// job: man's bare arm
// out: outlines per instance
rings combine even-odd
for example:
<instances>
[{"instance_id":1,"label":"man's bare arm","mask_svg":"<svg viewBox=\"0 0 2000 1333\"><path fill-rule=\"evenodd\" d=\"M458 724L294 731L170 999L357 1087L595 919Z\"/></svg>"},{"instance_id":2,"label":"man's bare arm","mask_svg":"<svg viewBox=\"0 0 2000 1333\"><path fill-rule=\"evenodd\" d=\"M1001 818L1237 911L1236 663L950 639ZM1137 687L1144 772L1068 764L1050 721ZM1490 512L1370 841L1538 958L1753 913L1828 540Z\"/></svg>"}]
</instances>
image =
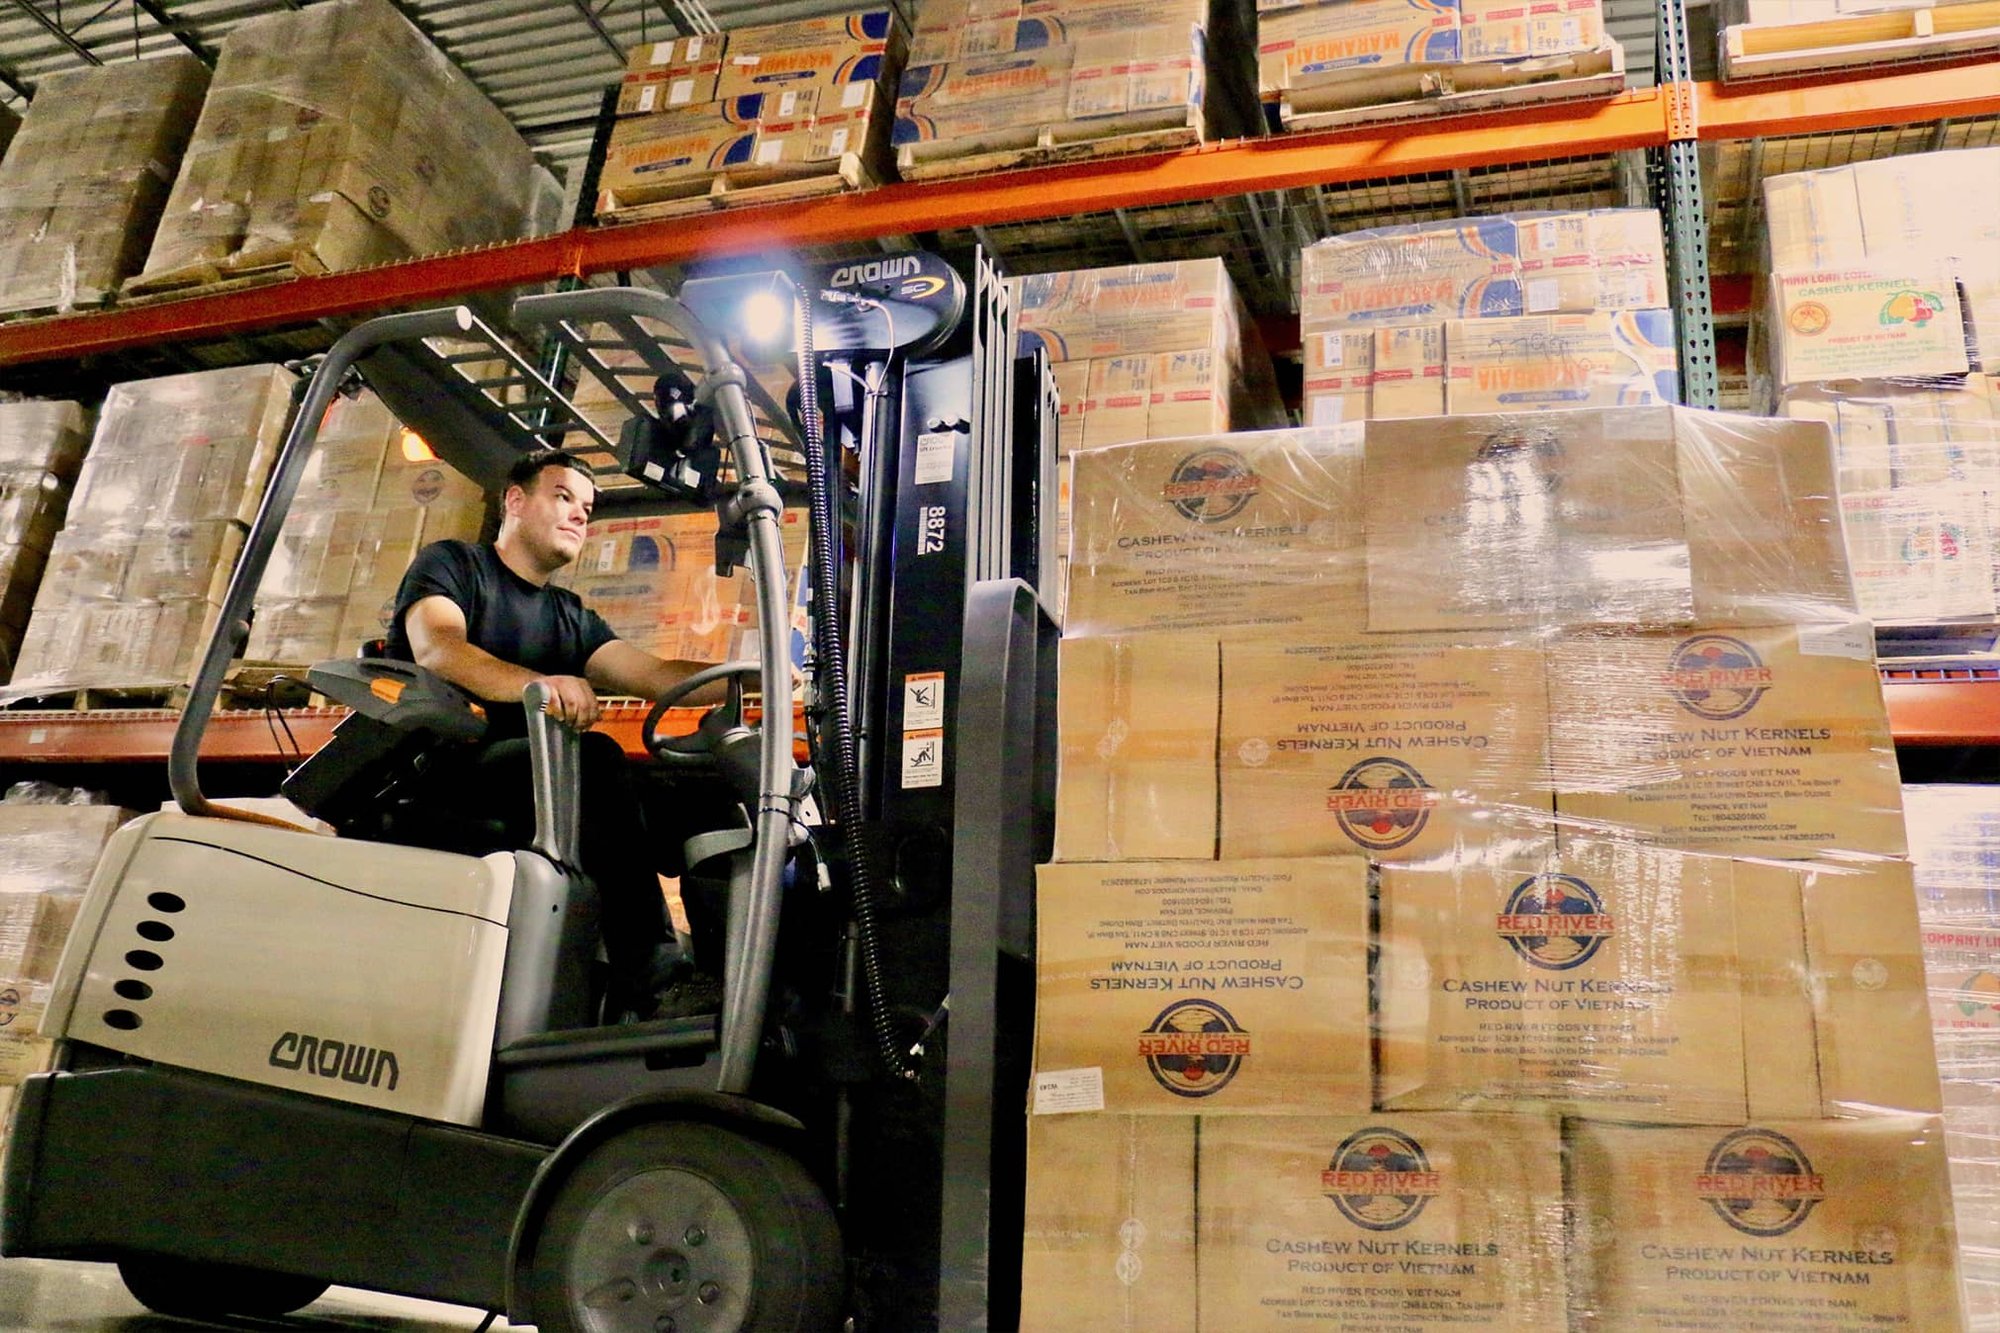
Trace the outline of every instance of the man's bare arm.
<instances>
[{"instance_id":1,"label":"man's bare arm","mask_svg":"<svg viewBox=\"0 0 2000 1333\"><path fill-rule=\"evenodd\" d=\"M634 696L650 700L657 699L691 675L705 668L708 664L689 661L661 659L622 640L611 640L591 656L586 668L589 681L604 693ZM726 683L718 681L703 687L681 702L691 705L718 703L725 697Z\"/></svg>"},{"instance_id":2,"label":"man's bare arm","mask_svg":"<svg viewBox=\"0 0 2000 1333\"><path fill-rule=\"evenodd\" d=\"M547 682L553 697L551 709L558 720L581 731L595 724L601 709L588 680L572 676L544 676L509 663L469 643L463 610L447 597L433 595L417 602L405 613L405 624L416 663L480 698L496 702L519 702L526 686L537 678Z\"/></svg>"}]
</instances>

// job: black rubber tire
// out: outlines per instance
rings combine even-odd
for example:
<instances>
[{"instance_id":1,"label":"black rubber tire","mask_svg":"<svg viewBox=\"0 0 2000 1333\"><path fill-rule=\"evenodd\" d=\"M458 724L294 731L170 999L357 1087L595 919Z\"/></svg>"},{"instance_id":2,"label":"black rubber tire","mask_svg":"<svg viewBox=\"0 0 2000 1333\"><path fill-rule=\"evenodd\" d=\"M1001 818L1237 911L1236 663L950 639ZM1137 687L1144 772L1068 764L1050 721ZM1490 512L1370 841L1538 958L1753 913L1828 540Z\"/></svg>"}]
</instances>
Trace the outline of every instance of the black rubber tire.
<instances>
[{"instance_id":1,"label":"black rubber tire","mask_svg":"<svg viewBox=\"0 0 2000 1333\"><path fill-rule=\"evenodd\" d=\"M678 1312L676 1327L714 1332L731 1327L753 1333L828 1333L841 1327L845 1289L844 1253L837 1224L822 1191L796 1160L774 1148L718 1126L696 1122L657 1122L630 1129L595 1149L560 1187L536 1242L526 1284L540 1333L597 1333L630 1327L656 1328L660 1314ZM693 1284L678 1294L644 1290L620 1315L593 1316L583 1305L584 1292L572 1290L571 1274L590 1265L590 1255L610 1227L632 1231L625 1217L636 1200L646 1213L672 1214L673 1173L726 1197L747 1240L747 1262L718 1273L744 1308L739 1323L688 1305ZM660 1208L643 1208L650 1182ZM690 1282L702 1275L682 1273L674 1280ZM649 1236L637 1249L657 1249Z\"/></svg>"},{"instance_id":2,"label":"black rubber tire","mask_svg":"<svg viewBox=\"0 0 2000 1333\"><path fill-rule=\"evenodd\" d=\"M268 1318L290 1314L315 1302L330 1285L320 1280L267 1272L256 1269L147 1255L123 1258L117 1263L121 1277L131 1294L151 1311L164 1315L195 1319L211 1319L228 1316Z\"/></svg>"}]
</instances>

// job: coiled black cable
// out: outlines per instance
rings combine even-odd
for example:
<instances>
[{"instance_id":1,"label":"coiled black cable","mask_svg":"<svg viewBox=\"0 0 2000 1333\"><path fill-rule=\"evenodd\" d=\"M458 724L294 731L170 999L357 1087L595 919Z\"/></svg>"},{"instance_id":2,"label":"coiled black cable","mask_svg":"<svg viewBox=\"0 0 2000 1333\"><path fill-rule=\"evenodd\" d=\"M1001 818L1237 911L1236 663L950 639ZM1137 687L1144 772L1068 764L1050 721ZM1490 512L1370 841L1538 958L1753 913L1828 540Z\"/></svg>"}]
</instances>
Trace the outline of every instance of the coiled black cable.
<instances>
[{"instance_id":1,"label":"coiled black cable","mask_svg":"<svg viewBox=\"0 0 2000 1333\"><path fill-rule=\"evenodd\" d=\"M857 743L851 726L833 535L840 516L835 501L836 474L829 464L820 417L810 291L800 291L794 304L800 420L807 466L815 687L828 718L830 763L821 774L829 789L837 831L846 855L870 1032L883 1065L894 1078L911 1080L917 1077L892 1029L884 988L879 929L879 910L872 844L865 834L859 796Z\"/></svg>"}]
</instances>

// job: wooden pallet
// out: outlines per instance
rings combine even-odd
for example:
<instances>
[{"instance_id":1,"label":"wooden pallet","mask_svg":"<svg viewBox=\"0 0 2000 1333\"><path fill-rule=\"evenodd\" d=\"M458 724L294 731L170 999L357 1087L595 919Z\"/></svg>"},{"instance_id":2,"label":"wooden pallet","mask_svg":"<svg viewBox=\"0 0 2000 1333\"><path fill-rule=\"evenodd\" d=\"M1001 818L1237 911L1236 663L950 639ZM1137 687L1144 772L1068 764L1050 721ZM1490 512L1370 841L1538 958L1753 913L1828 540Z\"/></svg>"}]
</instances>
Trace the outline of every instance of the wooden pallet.
<instances>
[{"instance_id":1,"label":"wooden pallet","mask_svg":"<svg viewBox=\"0 0 2000 1333\"><path fill-rule=\"evenodd\" d=\"M0 323L7 323L65 317L107 308L112 304L113 293L100 293L95 299L80 300L66 307L50 302L43 302L0 308Z\"/></svg>"},{"instance_id":2,"label":"wooden pallet","mask_svg":"<svg viewBox=\"0 0 2000 1333\"><path fill-rule=\"evenodd\" d=\"M1197 111L1172 123L1105 133L1106 126L1095 126L1085 121L1035 127L973 139L955 139L902 145L898 150L897 165L899 176L910 181L957 177L1026 168L1055 166L1143 153L1171 151L1199 145L1204 138Z\"/></svg>"},{"instance_id":3,"label":"wooden pallet","mask_svg":"<svg viewBox=\"0 0 2000 1333\"><path fill-rule=\"evenodd\" d=\"M1733 82L1785 76L1825 69L1939 59L2000 50L2000 0L1969 0L1878 14L1852 15L1791 24L1738 24L1726 28L1720 36L1722 79Z\"/></svg>"},{"instance_id":4,"label":"wooden pallet","mask_svg":"<svg viewBox=\"0 0 2000 1333\"><path fill-rule=\"evenodd\" d=\"M310 246L238 253L224 260L199 262L154 274L147 274L128 280L120 290L120 305L148 304L156 301L182 299L195 294L210 295L266 285L300 276L317 276L327 272L325 264Z\"/></svg>"},{"instance_id":5,"label":"wooden pallet","mask_svg":"<svg viewBox=\"0 0 2000 1333\"><path fill-rule=\"evenodd\" d=\"M596 222L606 225L654 221L726 209L786 204L837 193L874 187L878 182L859 154L849 153L825 163L824 170L805 175L777 175L772 168L738 168L710 177L649 185L638 190L606 191L600 194Z\"/></svg>"},{"instance_id":6,"label":"wooden pallet","mask_svg":"<svg viewBox=\"0 0 2000 1333\"><path fill-rule=\"evenodd\" d=\"M227 708L258 708L269 707L292 708L324 705L325 700L315 694L306 683L309 667L305 665L262 662L240 662L231 667L225 676L219 706Z\"/></svg>"},{"instance_id":7,"label":"wooden pallet","mask_svg":"<svg viewBox=\"0 0 2000 1333\"><path fill-rule=\"evenodd\" d=\"M100 685L61 687L8 687L0 690L0 710L87 712L141 709L179 711L186 703L187 691L185 684L152 682L124 685Z\"/></svg>"},{"instance_id":8,"label":"wooden pallet","mask_svg":"<svg viewBox=\"0 0 2000 1333\"><path fill-rule=\"evenodd\" d=\"M1407 66L1332 78L1285 91L1280 100L1280 120L1286 130L1299 132L1345 128L1537 104L1609 98L1626 88L1625 54L1620 43L1609 42L1594 51L1510 61L1469 62L1446 65Z\"/></svg>"}]
</instances>

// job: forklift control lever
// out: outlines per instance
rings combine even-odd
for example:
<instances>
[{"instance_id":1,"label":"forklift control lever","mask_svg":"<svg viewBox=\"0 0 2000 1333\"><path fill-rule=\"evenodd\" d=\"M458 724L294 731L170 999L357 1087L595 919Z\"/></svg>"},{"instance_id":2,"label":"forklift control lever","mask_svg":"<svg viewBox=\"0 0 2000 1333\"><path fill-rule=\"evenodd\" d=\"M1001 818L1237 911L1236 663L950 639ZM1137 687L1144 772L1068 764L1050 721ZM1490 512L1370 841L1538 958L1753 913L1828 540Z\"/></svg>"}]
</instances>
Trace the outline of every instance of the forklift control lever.
<instances>
[{"instance_id":1,"label":"forklift control lever","mask_svg":"<svg viewBox=\"0 0 2000 1333\"><path fill-rule=\"evenodd\" d=\"M581 738L575 731L559 722L548 710L553 695L544 681L534 680L523 691L534 790L535 832L531 846L558 866L572 870L579 870L579 841L581 810Z\"/></svg>"}]
</instances>

